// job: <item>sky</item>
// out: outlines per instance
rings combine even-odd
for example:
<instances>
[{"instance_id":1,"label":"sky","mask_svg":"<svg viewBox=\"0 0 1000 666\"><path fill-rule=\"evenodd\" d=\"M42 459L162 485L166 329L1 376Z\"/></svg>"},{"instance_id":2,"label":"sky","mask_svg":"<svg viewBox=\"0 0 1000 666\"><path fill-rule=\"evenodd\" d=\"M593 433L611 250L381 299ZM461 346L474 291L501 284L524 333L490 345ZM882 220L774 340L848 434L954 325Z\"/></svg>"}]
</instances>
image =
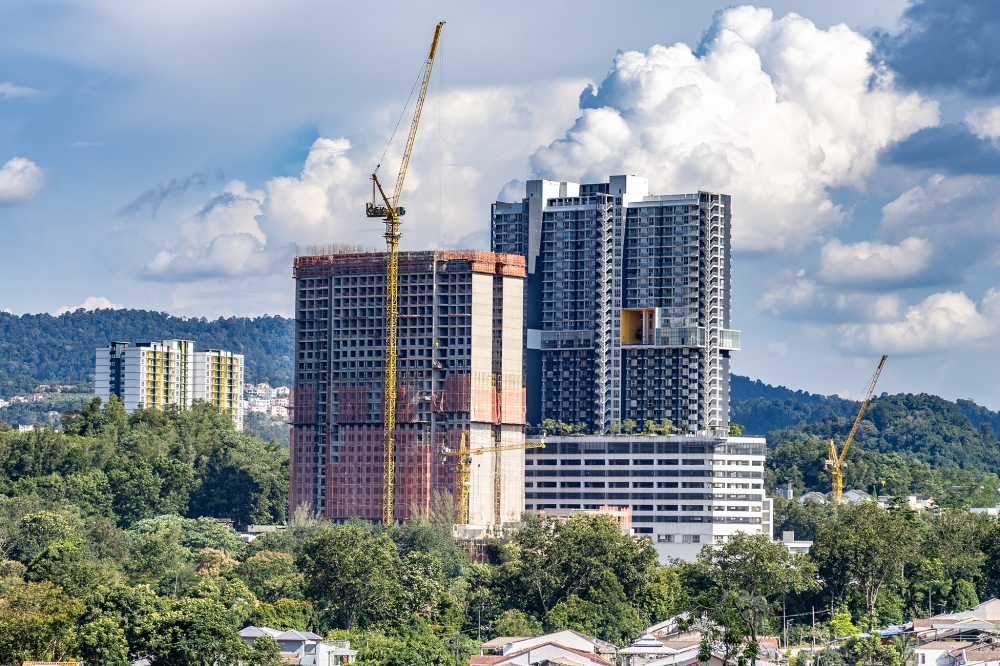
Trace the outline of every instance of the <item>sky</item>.
<instances>
[{"instance_id":1,"label":"sky","mask_svg":"<svg viewBox=\"0 0 1000 666\"><path fill-rule=\"evenodd\" d=\"M517 198L530 177L589 182L620 172L648 177L654 194L713 190L733 195L733 326L742 331L742 349L733 358L732 371L796 389L855 398L863 391L881 353L890 354L878 391L932 393L1000 408L1000 13L1000 4L989 0L854 0L736 5L710 2L384 2L152 1L140 3L0 0L0 309L18 314L112 307L151 309L186 316L293 314L291 263L297 247L338 242L381 249L381 224L364 216L371 172L381 157L419 72L437 20L446 23L404 195L403 249L488 248L490 202ZM393 180L399 149L388 152L380 172Z\"/></svg>"}]
</instances>

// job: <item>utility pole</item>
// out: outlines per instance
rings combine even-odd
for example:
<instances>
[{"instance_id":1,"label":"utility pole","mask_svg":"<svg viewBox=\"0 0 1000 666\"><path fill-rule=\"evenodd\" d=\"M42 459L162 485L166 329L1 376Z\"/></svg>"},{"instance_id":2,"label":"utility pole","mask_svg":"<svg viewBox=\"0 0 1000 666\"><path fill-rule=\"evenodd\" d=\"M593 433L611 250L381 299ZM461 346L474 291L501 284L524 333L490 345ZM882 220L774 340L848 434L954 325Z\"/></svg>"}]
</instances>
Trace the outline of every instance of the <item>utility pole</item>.
<instances>
[{"instance_id":1,"label":"utility pole","mask_svg":"<svg viewBox=\"0 0 1000 666\"><path fill-rule=\"evenodd\" d=\"M784 646L787 650L788 646L788 628L786 608L786 601L783 597L782 606L783 616L784 638Z\"/></svg>"},{"instance_id":2,"label":"utility pole","mask_svg":"<svg viewBox=\"0 0 1000 666\"><path fill-rule=\"evenodd\" d=\"M812 641L812 653L815 661L815 655L816 643L815 639L816 637L815 630L815 606L812 606L812 629L811 633Z\"/></svg>"}]
</instances>

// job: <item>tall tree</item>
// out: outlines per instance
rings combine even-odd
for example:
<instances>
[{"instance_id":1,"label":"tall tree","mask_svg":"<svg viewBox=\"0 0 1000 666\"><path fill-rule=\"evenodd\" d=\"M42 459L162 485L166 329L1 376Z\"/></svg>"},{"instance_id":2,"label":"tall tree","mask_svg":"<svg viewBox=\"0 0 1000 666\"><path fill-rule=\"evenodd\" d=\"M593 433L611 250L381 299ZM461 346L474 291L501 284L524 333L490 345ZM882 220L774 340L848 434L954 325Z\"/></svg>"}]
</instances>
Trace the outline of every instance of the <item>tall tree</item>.
<instances>
[{"instance_id":1,"label":"tall tree","mask_svg":"<svg viewBox=\"0 0 1000 666\"><path fill-rule=\"evenodd\" d=\"M843 600L844 593L853 588L861 595L869 630L876 625L875 610L879 595L886 583L898 580L905 564L915 561L917 553L917 530L902 510L887 511L874 502L863 502L856 505L845 506L839 516L821 525L812 549L812 555L818 566L820 575L839 600Z\"/></svg>"},{"instance_id":2,"label":"tall tree","mask_svg":"<svg viewBox=\"0 0 1000 666\"><path fill-rule=\"evenodd\" d=\"M305 578L305 595L326 613L337 627L348 630L359 624L363 627L379 624L392 616L401 591L399 577L402 566L395 543L386 533L377 534L368 526L357 521L326 529L304 545L296 563Z\"/></svg>"},{"instance_id":3,"label":"tall tree","mask_svg":"<svg viewBox=\"0 0 1000 666\"><path fill-rule=\"evenodd\" d=\"M724 664L734 657L739 665L753 664L759 649L759 637L779 601L787 595L802 592L815 586L815 568L807 556L791 554L781 543L772 542L766 535L737 532L722 546L706 545L698 555L698 565L711 586L697 601L710 630L704 635L700 659L708 661L713 643L722 644L727 652Z\"/></svg>"}]
</instances>

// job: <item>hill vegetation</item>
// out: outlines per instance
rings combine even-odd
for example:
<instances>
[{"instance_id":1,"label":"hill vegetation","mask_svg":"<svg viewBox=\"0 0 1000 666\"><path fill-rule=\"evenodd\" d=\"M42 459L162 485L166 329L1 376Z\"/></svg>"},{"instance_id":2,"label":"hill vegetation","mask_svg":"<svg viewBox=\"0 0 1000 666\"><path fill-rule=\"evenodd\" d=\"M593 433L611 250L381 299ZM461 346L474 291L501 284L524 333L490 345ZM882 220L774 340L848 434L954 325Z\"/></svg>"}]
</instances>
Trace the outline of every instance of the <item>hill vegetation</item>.
<instances>
[{"instance_id":1,"label":"hill vegetation","mask_svg":"<svg viewBox=\"0 0 1000 666\"><path fill-rule=\"evenodd\" d=\"M141 310L103 310L87 311L80 309L57 316L43 314L18 316L0 312L0 397L31 390L30 382L66 383L93 382L95 349L119 340L133 342L178 338L195 340L197 349L225 349L244 354L247 382L267 382L273 385L290 385L292 372L294 321L277 316L219 318L213 322L204 318L182 318L163 313Z\"/></svg>"}]
</instances>

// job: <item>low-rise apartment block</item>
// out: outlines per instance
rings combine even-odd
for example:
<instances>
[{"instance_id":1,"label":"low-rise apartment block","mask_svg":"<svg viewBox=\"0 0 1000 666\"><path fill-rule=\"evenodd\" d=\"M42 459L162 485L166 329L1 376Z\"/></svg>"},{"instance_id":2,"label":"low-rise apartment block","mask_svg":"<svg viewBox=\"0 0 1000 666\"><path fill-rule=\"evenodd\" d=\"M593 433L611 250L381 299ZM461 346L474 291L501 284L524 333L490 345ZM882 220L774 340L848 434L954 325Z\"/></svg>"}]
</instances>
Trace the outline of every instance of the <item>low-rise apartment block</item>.
<instances>
[{"instance_id":1,"label":"low-rise apartment block","mask_svg":"<svg viewBox=\"0 0 1000 666\"><path fill-rule=\"evenodd\" d=\"M693 561L704 544L723 543L737 531L771 536L770 504L763 495L765 438L705 435L619 436L604 435L545 437L545 448L527 450L525 458L525 510L582 509L598 510L611 505L630 509L633 533L651 535L662 562L670 556Z\"/></svg>"}]
</instances>

